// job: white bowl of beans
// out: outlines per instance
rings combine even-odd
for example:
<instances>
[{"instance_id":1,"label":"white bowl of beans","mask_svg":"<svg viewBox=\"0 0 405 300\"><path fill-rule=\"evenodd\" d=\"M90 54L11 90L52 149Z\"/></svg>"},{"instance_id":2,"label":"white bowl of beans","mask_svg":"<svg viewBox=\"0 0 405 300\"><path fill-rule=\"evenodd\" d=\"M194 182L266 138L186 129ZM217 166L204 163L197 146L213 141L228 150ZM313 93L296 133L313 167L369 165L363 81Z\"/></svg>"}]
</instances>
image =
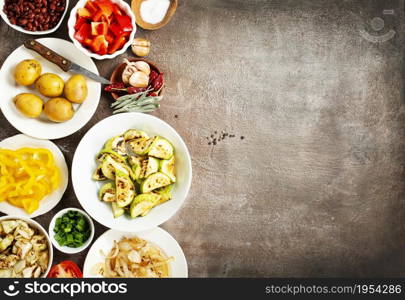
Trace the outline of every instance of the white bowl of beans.
<instances>
[{"instance_id":1,"label":"white bowl of beans","mask_svg":"<svg viewBox=\"0 0 405 300\"><path fill-rule=\"evenodd\" d=\"M3 20L12 28L23 33L33 35L44 35L49 34L57 30L61 24L67 11L69 4L69 0L21 0L17 1L7 0L0 0L0 14Z\"/></svg>"}]
</instances>

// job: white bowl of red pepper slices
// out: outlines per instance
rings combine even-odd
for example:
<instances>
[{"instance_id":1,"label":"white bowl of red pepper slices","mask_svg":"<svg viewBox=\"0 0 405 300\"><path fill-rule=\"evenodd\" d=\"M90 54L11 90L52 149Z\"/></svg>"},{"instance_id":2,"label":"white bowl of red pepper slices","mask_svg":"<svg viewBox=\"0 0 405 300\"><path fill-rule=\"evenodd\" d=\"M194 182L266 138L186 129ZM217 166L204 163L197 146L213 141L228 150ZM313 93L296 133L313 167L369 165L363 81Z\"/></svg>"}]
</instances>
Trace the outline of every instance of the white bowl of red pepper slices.
<instances>
[{"instance_id":1,"label":"white bowl of red pepper slices","mask_svg":"<svg viewBox=\"0 0 405 300\"><path fill-rule=\"evenodd\" d=\"M99 60L113 58L125 52L127 48L131 45L135 35L136 29L135 17L129 5L124 0L79 0L75 7L71 11L68 22L69 36L77 48L84 53L89 56Z\"/></svg>"}]
</instances>

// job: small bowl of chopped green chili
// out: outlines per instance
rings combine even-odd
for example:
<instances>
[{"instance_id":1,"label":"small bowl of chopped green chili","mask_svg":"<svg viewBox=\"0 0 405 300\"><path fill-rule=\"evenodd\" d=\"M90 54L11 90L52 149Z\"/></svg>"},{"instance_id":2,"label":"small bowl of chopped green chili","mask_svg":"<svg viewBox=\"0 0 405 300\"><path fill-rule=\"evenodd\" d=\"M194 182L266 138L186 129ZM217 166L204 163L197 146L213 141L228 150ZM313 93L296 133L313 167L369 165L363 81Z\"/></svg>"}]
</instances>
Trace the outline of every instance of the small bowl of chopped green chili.
<instances>
[{"instance_id":1,"label":"small bowl of chopped green chili","mask_svg":"<svg viewBox=\"0 0 405 300\"><path fill-rule=\"evenodd\" d=\"M55 248L62 252L71 254L80 252L88 247L94 236L94 224L90 217L82 210L75 208L67 208L58 212L52 219L49 226L49 236Z\"/></svg>"}]
</instances>

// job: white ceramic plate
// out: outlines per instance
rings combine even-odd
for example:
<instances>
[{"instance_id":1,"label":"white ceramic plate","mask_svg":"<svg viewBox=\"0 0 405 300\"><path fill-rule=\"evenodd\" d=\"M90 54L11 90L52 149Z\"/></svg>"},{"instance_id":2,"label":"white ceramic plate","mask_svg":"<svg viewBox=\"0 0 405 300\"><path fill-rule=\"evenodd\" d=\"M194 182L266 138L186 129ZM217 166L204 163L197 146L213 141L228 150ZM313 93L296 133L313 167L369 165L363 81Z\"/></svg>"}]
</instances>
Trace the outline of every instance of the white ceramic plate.
<instances>
[{"instance_id":1,"label":"white ceramic plate","mask_svg":"<svg viewBox=\"0 0 405 300\"><path fill-rule=\"evenodd\" d=\"M49 225L49 226L48 230L50 239L54 247L63 253L72 254L78 253L82 251L88 247L93 239L95 230L93 221L92 220L88 215L87 213L80 209L71 207L72 208L67 208L63 209L54 215ZM60 246L58 242L56 241L55 236L54 228L55 226L56 220L61 217L69 211L76 211L83 215L87 220L90 228L91 232L89 237L82 246L75 248L70 247L66 246Z\"/></svg>"},{"instance_id":2,"label":"white ceramic plate","mask_svg":"<svg viewBox=\"0 0 405 300\"><path fill-rule=\"evenodd\" d=\"M38 229L39 232L43 235L44 235L47 241L49 252L49 258L48 265L47 269L44 274L41 275L41 277L46 278L51 268L53 260L53 251L52 244L48 235L45 229L37 222L36 221L29 218L13 215L7 215L9 216L4 216L0 217L0 223L1 221L12 220L22 220L24 221L34 228Z\"/></svg>"},{"instance_id":3,"label":"white ceramic plate","mask_svg":"<svg viewBox=\"0 0 405 300\"><path fill-rule=\"evenodd\" d=\"M42 148L49 149L53 154L56 164L59 168L61 173L61 180L60 187L51 194L42 199L40 202L39 208L31 214L27 214L23 209L13 206L5 201L0 202L0 212L10 215L21 216L21 217L32 218L42 215L53 209L60 201L67 187L69 174L65 159L61 151L55 144L50 141L37 139L32 138L22 134L20 134L5 139L0 142L0 148L3 148L12 150L16 150L23 147L36 148Z\"/></svg>"},{"instance_id":4,"label":"white ceramic plate","mask_svg":"<svg viewBox=\"0 0 405 300\"><path fill-rule=\"evenodd\" d=\"M104 258L100 250L102 250L104 254L108 254L112 247L114 242L119 240L124 237L138 237L150 242L161 249L168 257L172 256L174 260L170 262L170 277L181 278L188 278L188 270L186 258L181 248L175 239L167 232L158 227L148 231L139 233L129 233L111 230L107 231L96 240L90 249L86 257L83 270L83 274L85 278L90 277L103 277L100 275L96 275L92 274L92 269L95 264L104 262Z\"/></svg>"},{"instance_id":5,"label":"white ceramic plate","mask_svg":"<svg viewBox=\"0 0 405 300\"><path fill-rule=\"evenodd\" d=\"M11 27L16 30L22 32L26 34L35 35L44 35L52 33L56 31L60 26L65 16L69 6L69 0L66 0L65 9L58 24L55 27L48 30L42 31L30 31L26 30L19 26L11 24L3 10L4 6L5 0L0 0L0 15L5 22L6 23Z\"/></svg>"},{"instance_id":6,"label":"white ceramic plate","mask_svg":"<svg viewBox=\"0 0 405 300\"><path fill-rule=\"evenodd\" d=\"M71 11L68 21L68 29L69 37L80 51L88 56L92 57L98 60L111 59L117 56L122 54L130 47L135 36L136 31L136 27L135 16L130 6L125 1L121 0L110 0L111 2L116 4L125 11L127 15L131 18L133 29L126 44L119 50L118 50L112 54L99 55L87 49L81 45L81 43L74 38L75 32L74 26L75 26L77 14L77 10L84 7L88 0L79 0L75 6Z\"/></svg>"},{"instance_id":7,"label":"white ceramic plate","mask_svg":"<svg viewBox=\"0 0 405 300\"><path fill-rule=\"evenodd\" d=\"M99 102L101 90L101 84L87 78L88 92L88 97L81 105L73 104L76 111L72 119L63 123L55 123L47 120L43 114L38 119L31 119L24 116L17 110L12 100L17 94L26 92L37 94L46 102L47 98L41 95L32 87L26 87L18 85L15 81L13 76L15 66L21 61L25 59L36 59L42 64L42 73L50 72L58 74L66 81L73 73L65 73L56 65L48 61L35 52L27 49L22 45L9 55L0 70L0 89L2 92L2 98L0 102L0 107L5 117L16 129L25 134L40 139L58 139L73 134L84 126L91 118L95 112ZM70 42L61 39L53 38L43 38L37 40L51 49L81 66L97 74L98 72L97 67L91 59L81 52Z\"/></svg>"},{"instance_id":8,"label":"white ceramic plate","mask_svg":"<svg viewBox=\"0 0 405 300\"><path fill-rule=\"evenodd\" d=\"M97 221L105 226L116 230L128 232L137 232L147 230L156 227L169 219L178 211L185 200L191 184L192 174L192 169L190 156L187 148L182 139L172 127L163 121L151 115L139 113L126 113L111 116L101 121L91 128L82 139L77 148L73 159L72 168L72 178L74 190L79 201L88 214ZM140 217L133 219L126 215L114 219L110 204L99 200L97 194L99 189L104 182L92 180L92 175L97 165L95 159L95 157L109 138L122 134L127 130L132 128L142 130L151 136L155 135L159 135L169 140L175 148L176 170L177 181L174 186L173 191L173 199L155 207L144 217Z\"/></svg>"}]
</instances>

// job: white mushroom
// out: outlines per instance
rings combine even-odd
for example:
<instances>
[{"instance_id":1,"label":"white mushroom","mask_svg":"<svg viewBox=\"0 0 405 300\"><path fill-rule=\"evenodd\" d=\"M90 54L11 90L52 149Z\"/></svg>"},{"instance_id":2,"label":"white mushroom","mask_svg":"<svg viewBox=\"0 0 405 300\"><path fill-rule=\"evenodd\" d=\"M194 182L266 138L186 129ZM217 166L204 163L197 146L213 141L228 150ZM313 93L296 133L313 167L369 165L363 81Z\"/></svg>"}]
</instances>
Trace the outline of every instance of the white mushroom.
<instances>
[{"instance_id":1,"label":"white mushroom","mask_svg":"<svg viewBox=\"0 0 405 300\"><path fill-rule=\"evenodd\" d=\"M33 272L36 266L35 265L24 269L22 272L24 278L31 278L33 274Z\"/></svg>"},{"instance_id":2,"label":"white mushroom","mask_svg":"<svg viewBox=\"0 0 405 300\"><path fill-rule=\"evenodd\" d=\"M25 260L20 260L14 265L14 269L13 267L15 273L17 274L21 272L22 272L26 265L26 264Z\"/></svg>"},{"instance_id":3,"label":"white mushroom","mask_svg":"<svg viewBox=\"0 0 405 300\"><path fill-rule=\"evenodd\" d=\"M9 220L5 221L2 221L1 224L3 229L6 234L8 234L12 232L17 226L17 222L13 220Z\"/></svg>"},{"instance_id":4,"label":"white mushroom","mask_svg":"<svg viewBox=\"0 0 405 300\"><path fill-rule=\"evenodd\" d=\"M34 264L38 259L36 252L34 250L31 250L31 252L30 250L25 258L26 260L29 264Z\"/></svg>"},{"instance_id":5,"label":"white mushroom","mask_svg":"<svg viewBox=\"0 0 405 300\"><path fill-rule=\"evenodd\" d=\"M27 228L18 227L14 233L15 237L20 236L24 238L25 239L29 240L32 236L34 233L33 229Z\"/></svg>"},{"instance_id":6,"label":"white mushroom","mask_svg":"<svg viewBox=\"0 0 405 300\"><path fill-rule=\"evenodd\" d=\"M12 270L10 269L0 269L0 278L8 278L12 277Z\"/></svg>"},{"instance_id":7,"label":"white mushroom","mask_svg":"<svg viewBox=\"0 0 405 300\"><path fill-rule=\"evenodd\" d=\"M32 249L32 244L28 242L26 242L18 241L14 244L21 249L21 252L17 252L19 253L21 258L24 259L29 251Z\"/></svg>"}]
</instances>

